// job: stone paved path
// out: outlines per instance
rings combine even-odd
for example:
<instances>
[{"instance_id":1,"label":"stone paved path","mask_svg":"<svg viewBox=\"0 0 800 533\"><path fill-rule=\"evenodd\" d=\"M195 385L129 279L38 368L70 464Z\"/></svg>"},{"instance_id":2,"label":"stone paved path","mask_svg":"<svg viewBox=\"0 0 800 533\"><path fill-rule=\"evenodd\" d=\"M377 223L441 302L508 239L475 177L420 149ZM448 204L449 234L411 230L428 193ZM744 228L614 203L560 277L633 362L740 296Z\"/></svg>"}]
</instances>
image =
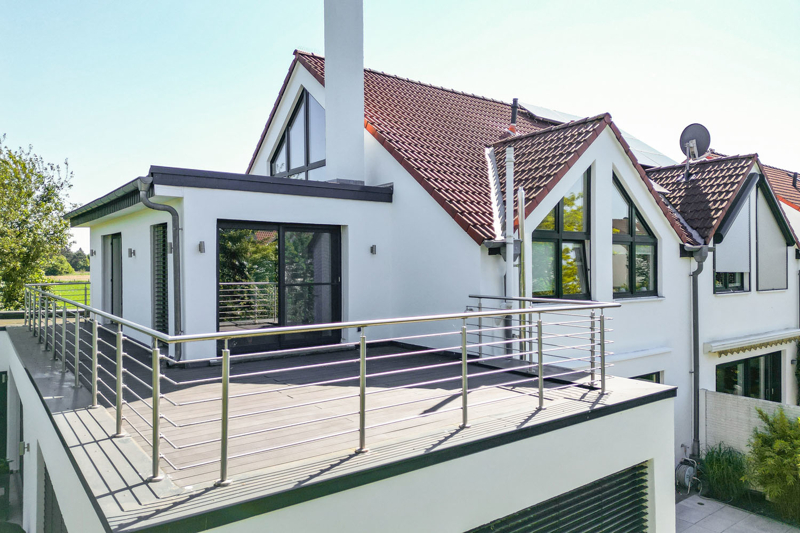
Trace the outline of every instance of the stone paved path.
<instances>
[{"instance_id":1,"label":"stone paved path","mask_svg":"<svg viewBox=\"0 0 800 533\"><path fill-rule=\"evenodd\" d=\"M800 529L717 502L718 501L702 498L696 494L676 504L676 515L677 533L800 533Z\"/></svg>"}]
</instances>

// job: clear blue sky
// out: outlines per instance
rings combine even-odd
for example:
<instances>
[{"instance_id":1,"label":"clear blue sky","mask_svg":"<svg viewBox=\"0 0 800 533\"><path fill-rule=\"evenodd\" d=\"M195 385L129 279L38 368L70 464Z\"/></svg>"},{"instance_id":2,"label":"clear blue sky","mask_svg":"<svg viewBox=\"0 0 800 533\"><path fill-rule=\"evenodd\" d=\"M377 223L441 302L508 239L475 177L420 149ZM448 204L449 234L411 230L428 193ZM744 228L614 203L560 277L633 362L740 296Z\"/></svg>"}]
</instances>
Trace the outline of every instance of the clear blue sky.
<instances>
[{"instance_id":1,"label":"clear blue sky","mask_svg":"<svg viewBox=\"0 0 800 533\"><path fill-rule=\"evenodd\" d=\"M712 147L729 154L758 152L765 163L800 171L797 125L800 121L800 3L795 0L675 2L535 0L516 2L407 0L402 2L365 0L365 66L390 73L509 101L513 98L578 115L610 112L619 126L677 160L680 156L677 139L684 125L703 122L712 134ZM144 173L151 164L244 172L296 48L324 53L322 0L266 1L22 1L0 0L0 130L9 146L32 146L49 161L69 159L75 178L70 201L83 204ZM87 235L78 234L78 244L87 249Z\"/></svg>"}]
</instances>

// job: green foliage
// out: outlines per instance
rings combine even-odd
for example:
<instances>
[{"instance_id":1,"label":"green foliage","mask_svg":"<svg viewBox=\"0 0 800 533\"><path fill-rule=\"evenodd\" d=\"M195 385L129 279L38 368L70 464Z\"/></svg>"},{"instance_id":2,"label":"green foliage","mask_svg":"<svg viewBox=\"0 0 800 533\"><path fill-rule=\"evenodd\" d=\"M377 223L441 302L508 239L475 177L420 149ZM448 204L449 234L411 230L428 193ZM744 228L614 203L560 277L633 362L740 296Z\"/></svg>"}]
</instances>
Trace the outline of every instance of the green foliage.
<instances>
[{"instance_id":1,"label":"green foliage","mask_svg":"<svg viewBox=\"0 0 800 533\"><path fill-rule=\"evenodd\" d=\"M800 419L790 420L781 408L772 417L760 409L756 408L759 417L766 427L762 430L756 427L750 442L751 451L748 460L748 469L747 480L759 488L774 505L779 515L785 519L800 521Z\"/></svg>"},{"instance_id":2,"label":"green foliage","mask_svg":"<svg viewBox=\"0 0 800 533\"><path fill-rule=\"evenodd\" d=\"M0 458L0 475L5 474L7 474L11 472L10 465L10 460L9 460L5 458Z\"/></svg>"},{"instance_id":3,"label":"green foliage","mask_svg":"<svg viewBox=\"0 0 800 533\"><path fill-rule=\"evenodd\" d=\"M734 501L746 494L748 486L744 479L747 473L747 460L745 454L721 443L716 446L707 449L700 464L700 475L705 485L709 488L711 497L724 501Z\"/></svg>"},{"instance_id":4,"label":"green foliage","mask_svg":"<svg viewBox=\"0 0 800 533\"><path fill-rule=\"evenodd\" d=\"M68 249L63 249L61 253L70 265L74 271L78 272L89 271L90 265L89 257L80 249L74 252Z\"/></svg>"},{"instance_id":5,"label":"green foliage","mask_svg":"<svg viewBox=\"0 0 800 533\"><path fill-rule=\"evenodd\" d=\"M45 268L45 275L50 276L60 276L74 274L74 269L63 255L59 254L59 255L54 256Z\"/></svg>"},{"instance_id":6,"label":"green foliage","mask_svg":"<svg viewBox=\"0 0 800 533\"><path fill-rule=\"evenodd\" d=\"M5 136L0 138L0 230L0 308L17 309L23 306L24 284L43 281L44 270L54 256L69 245L69 223L62 218L68 208L66 197L72 176L66 162L63 175L59 166L44 161L42 157L33 153L32 148L12 150L5 146Z\"/></svg>"}]
</instances>

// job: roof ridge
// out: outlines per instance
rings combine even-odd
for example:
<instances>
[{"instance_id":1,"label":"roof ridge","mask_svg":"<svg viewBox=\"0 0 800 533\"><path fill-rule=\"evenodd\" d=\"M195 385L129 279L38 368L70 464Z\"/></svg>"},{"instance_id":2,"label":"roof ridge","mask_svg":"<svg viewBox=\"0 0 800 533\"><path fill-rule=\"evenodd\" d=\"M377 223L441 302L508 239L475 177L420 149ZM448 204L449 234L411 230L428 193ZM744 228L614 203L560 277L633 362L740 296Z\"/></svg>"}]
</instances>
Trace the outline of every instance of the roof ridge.
<instances>
[{"instance_id":1,"label":"roof ridge","mask_svg":"<svg viewBox=\"0 0 800 533\"><path fill-rule=\"evenodd\" d=\"M365 67L364 70L371 73L392 78L422 86L444 91L495 103L511 106L513 104L501 100L485 96L477 95L476 94L436 85L394 74L387 73L383 71ZM305 55L325 60L325 57L321 55L296 49L295 54ZM535 114L529 113L532 116L539 118Z\"/></svg>"},{"instance_id":2,"label":"roof ridge","mask_svg":"<svg viewBox=\"0 0 800 533\"><path fill-rule=\"evenodd\" d=\"M485 146L493 146L531 137L536 135L543 134L562 129L602 119L606 119L606 122L611 123L611 118L610 114L606 112L592 117L586 117L581 119L563 123L548 127L522 135L508 137L487 145Z\"/></svg>"},{"instance_id":3,"label":"roof ridge","mask_svg":"<svg viewBox=\"0 0 800 533\"><path fill-rule=\"evenodd\" d=\"M758 159L758 153L747 154L730 156L721 157L714 159L698 159L690 162L690 166L701 164L711 164L736 159ZM657 167L652 167L645 172L656 172L668 169L679 168L685 168L685 162L679 164Z\"/></svg>"},{"instance_id":4,"label":"roof ridge","mask_svg":"<svg viewBox=\"0 0 800 533\"><path fill-rule=\"evenodd\" d=\"M800 171L796 171L790 170L772 165L764 164L766 163L761 162L759 157L759 162L765 167L785 172L790 175L796 173L800 174ZM728 156L712 148L709 148L708 152L710 152L723 157L717 158L720 159L727 157L734 157L732 156Z\"/></svg>"}]
</instances>

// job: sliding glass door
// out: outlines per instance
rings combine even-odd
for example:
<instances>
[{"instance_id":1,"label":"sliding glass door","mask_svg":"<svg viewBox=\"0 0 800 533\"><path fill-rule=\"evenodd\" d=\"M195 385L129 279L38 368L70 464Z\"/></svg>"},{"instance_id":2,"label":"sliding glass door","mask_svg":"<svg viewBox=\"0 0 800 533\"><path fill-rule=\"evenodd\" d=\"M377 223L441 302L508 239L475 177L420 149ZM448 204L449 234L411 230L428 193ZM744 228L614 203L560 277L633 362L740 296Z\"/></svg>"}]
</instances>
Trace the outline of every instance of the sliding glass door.
<instances>
[{"instance_id":1,"label":"sliding glass door","mask_svg":"<svg viewBox=\"0 0 800 533\"><path fill-rule=\"evenodd\" d=\"M338 227L276 224L235 221L218 221L218 331L228 331L335 322L341 320L340 247L340 231ZM302 334L258 337L238 340L230 346L233 351L242 352L339 342L340 332L314 332Z\"/></svg>"}]
</instances>

